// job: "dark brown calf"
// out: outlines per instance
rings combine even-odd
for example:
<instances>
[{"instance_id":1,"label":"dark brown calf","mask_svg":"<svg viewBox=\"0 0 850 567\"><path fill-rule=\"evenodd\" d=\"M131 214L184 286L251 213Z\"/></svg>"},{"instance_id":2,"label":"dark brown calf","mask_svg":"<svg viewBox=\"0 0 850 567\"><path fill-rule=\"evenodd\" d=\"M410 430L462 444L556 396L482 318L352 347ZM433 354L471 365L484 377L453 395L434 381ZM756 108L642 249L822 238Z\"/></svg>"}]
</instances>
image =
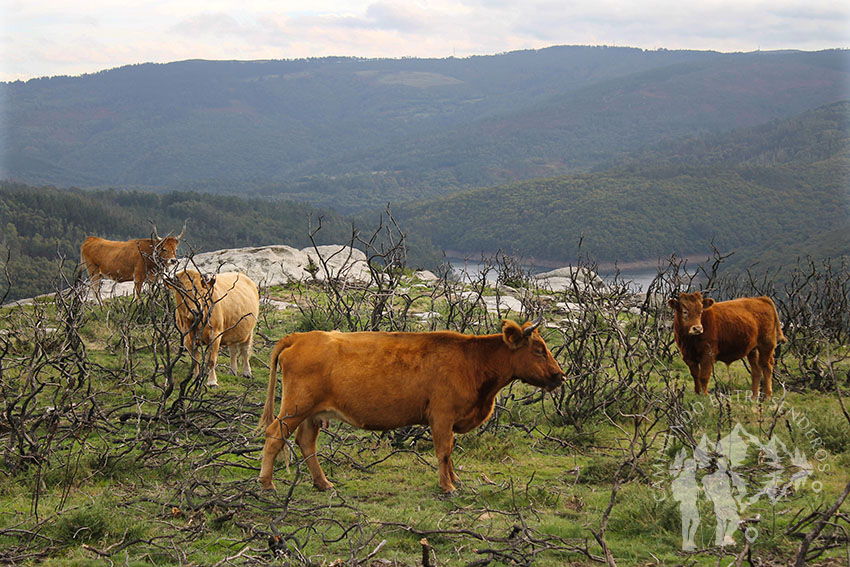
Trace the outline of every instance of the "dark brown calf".
<instances>
[{"instance_id":1,"label":"dark brown calf","mask_svg":"<svg viewBox=\"0 0 850 567\"><path fill-rule=\"evenodd\" d=\"M752 384L752 399L757 400L763 379L765 398L772 397L772 375L774 364L774 352L778 343L786 342L774 303L769 297L741 298L717 303L713 298L704 298L700 292L678 294L678 299L669 299L668 304L675 312L673 329L676 343L694 379L695 393L707 394L709 381L715 360L728 364L746 357L750 365Z\"/></svg>"}]
</instances>

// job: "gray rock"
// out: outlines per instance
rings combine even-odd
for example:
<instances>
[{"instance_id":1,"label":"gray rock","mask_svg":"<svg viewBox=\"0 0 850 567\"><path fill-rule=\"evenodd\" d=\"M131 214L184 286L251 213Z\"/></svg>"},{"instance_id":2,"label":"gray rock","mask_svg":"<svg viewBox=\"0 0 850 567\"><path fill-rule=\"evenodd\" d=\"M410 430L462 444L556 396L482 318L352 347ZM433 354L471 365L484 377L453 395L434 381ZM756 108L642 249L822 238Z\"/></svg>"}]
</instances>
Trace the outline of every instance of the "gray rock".
<instances>
[{"instance_id":1,"label":"gray rock","mask_svg":"<svg viewBox=\"0 0 850 567\"><path fill-rule=\"evenodd\" d=\"M574 282L580 293L594 292L595 293L601 293L605 291L607 287L602 278L594 272L585 268L576 268L571 266L567 266L543 273L535 275L535 277L542 288L557 292L570 291L574 290Z\"/></svg>"},{"instance_id":2,"label":"gray rock","mask_svg":"<svg viewBox=\"0 0 850 567\"><path fill-rule=\"evenodd\" d=\"M282 285L290 282L311 280L312 276L307 269L311 260L317 268L316 279L323 282L327 277L355 282L369 282L371 278L365 255L362 251L344 245L327 245L299 250L285 245L230 249L197 254L193 257L193 263L201 272L212 273L226 271L240 271L252 278L261 286ZM327 270L322 266L324 260Z\"/></svg>"}]
</instances>

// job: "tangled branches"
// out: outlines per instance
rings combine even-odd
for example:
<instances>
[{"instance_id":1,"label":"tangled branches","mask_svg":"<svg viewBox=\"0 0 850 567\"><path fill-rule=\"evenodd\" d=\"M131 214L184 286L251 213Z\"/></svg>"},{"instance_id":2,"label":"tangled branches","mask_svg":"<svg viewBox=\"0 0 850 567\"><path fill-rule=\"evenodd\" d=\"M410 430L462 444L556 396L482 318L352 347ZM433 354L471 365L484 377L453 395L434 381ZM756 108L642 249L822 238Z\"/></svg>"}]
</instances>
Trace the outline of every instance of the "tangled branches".
<instances>
[{"instance_id":1,"label":"tangled branches","mask_svg":"<svg viewBox=\"0 0 850 567\"><path fill-rule=\"evenodd\" d=\"M315 245L313 258L315 280L291 287L298 312L265 314L258 329L258 361L264 361L275 338L297 329L494 331L505 316L523 319L546 314L545 338L570 379L566 387L547 395L519 384L502 391L491 419L476 431L457 438L456 454L463 487L455 498L440 497L433 483L433 442L423 426L382 433L364 433L336 423L323 430L319 457L339 491L316 494L301 458L277 480L278 492L262 491L256 481L262 439L253 432L263 401L260 383L227 375L218 391L205 387L203 374L194 377L173 318L174 302L167 290L154 287L139 301L116 297L101 308L86 301L87 291L79 282L60 281L51 297L3 308L0 323L0 435L2 494L19 495L0 500L7 513L0 523L0 563L17 565L65 555L113 562L144 561L173 564L246 565L485 565L614 564L628 561L629 546L653 545L645 550L672 563L683 561L676 506L653 501L653 460L698 447L703 435L715 441L733 422L744 421L766 439L796 426L783 411L732 405L722 385L711 400L696 400L713 410L710 432L692 419L694 398L685 387L665 308L666 298L679 290L710 287L715 297L767 293L775 296L791 343L778 364L790 398L801 388L842 396L847 388L847 267L803 265L784 283L784 295L765 277L724 277L722 255L700 273L675 256L663 265L641 296L616 274L601 285L588 285L588 276L600 270L585 259L569 273L567 284L554 290L509 256L483 257L475 274L438 270L434 281L425 281L406 268L405 237L387 210L376 232L353 231L347 250L359 248L366 258L363 281L346 278L354 259ZM765 542L741 542L732 557L756 561L786 553L791 540L799 564L847 549L846 489L814 503L802 488L772 519L780 524ZM839 452L846 425L815 415L826 445ZM769 463L754 461L746 471L753 477L770 473ZM702 553L729 555L730 550L710 547Z\"/></svg>"}]
</instances>

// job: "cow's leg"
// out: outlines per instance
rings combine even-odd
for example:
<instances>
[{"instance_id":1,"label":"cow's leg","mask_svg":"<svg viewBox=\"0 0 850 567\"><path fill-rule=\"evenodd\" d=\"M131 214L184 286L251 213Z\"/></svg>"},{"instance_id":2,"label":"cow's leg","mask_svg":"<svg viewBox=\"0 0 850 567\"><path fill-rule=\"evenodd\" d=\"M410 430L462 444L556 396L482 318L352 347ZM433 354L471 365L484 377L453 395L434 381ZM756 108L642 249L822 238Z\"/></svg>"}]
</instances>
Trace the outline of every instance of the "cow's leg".
<instances>
[{"instance_id":1,"label":"cow's leg","mask_svg":"<svg viewBox=\"0 0 850 567\"><path fill-rule=\"evenodd\" d=\"M286 440L295 430L303 420L303 416L290 416L276 419L266 428L265 435L265 441L261 465L261 471L258 479L264 489L274 489L273 478L274 466L274 462L278 454L284 446Z\"/></svg>"},{"instance_id":2,"label":"cow's leg","mask_svg":"<svg viewBox=\"0 0 850 567\"><path fill-rule=\"evenodd\" d=\"M457 483L459 480L459 478L455 471L453 464L453 460L450 456L449 461L449 468L450 478L452 482L453 483Z\"/></svg>"},{"instance_id":3,"label":"cow's leg","mask_svg":"<svg viewBox=\"0 0 850 567\"><path fill-rule=\"evenodd\" d=\"M702 393L701 389L700 376L700 367L699 363L687 363L694 382L694 390L697 395Z\"/></svg>"},{"instance_id":4,"label":"cow's leg","mask_svg":"<svg viewBox=\"0 0 850 567\"><path fill-rule=\"evenodd\" d=\"M319 490L327 490L333 487L333 483L329 482L320 466L317 456L317 439L319 431L319 424L311 418L304 420L298 428L296 435L296 441L301 451L312 477L314 486Z\"/></svg>"},{"instance_id":5,"label":"cow's leg","mask_svg":"<svg viewBox=\"0 0 850 567\"><path fill-rule=\"evenodd\" d=\"M230 366L231 372L234 376L238 376L238 364L241 350L240 345L236 344L231 344L228 348L230 356Z\"/></svg>"},{"instance_id":6,"label":"cow's leg","mask_svg":"<svg viewBox=\"0 0 850 567\"><path fill-rule=\"evenodd\" d=\"M144 280L144 274L136 273L134 275L134 299L141 299L141 291Z\"/></svg>"},{"instance_id":7,"label":"cow's leg","mask_svg":"<svg viewBox=\"0 0 850 567\"><path fill-rule=\"evenodd\" d=\"M451 424L436 423L432 423L431 427L436 456L438 460L439 474L439 483L443 491L447 493L454 492L455 488L454 483L457 479L457 475L453 471L453 466L451 458L454 442L454 435Z\"/></svg>"},{"instance_id":8,"label":"cow's leg","mask_svg":"<svg viewBox=\"0 0 850 567\"><path fill-rule=\"evenodd\" d=\"M250 367L251 345L250 341L230 346L231 366L231 370L234 375L239 375L237 369L237 363L241 364L242 369L241 376L248 378L252 378L252 372Z\"/></svg>"},{"instance_id":9,"label":"cow's leg","mask_svg":"<svg viewBox=\"0 0 850 567\"><path fill-rule=\"evenodd\" d=\"M198 375L202 364L198 356L198 347L194 343L194 337L191 332L187 332L183 338L183 344L191 359L192 369L191 373L193 378Z\"/></svg>"},{"instance_id":10,"label":"cow's leg","mask_svg":"<svg viewBox=\"0 0 850 567\"><path fill-rule=\"evenodd\" d=\"M760 387L762 376L762 370L760 358L758 349L755 349L746 356L750 366L751 378L751 391L752 393L751 398L754 402L758 400Z\"/></svg>"},{"instance_id":11,"label":"cow's leg","mask_svg":"<svg viewBox=\"0 0 850 567\"><path fill-rule=\"evenodd\" d=\"M102 279L102 275L98 272L92 273L90 270L89 274L93 291L98 304L102 306L101 287Z\"/></svg>"},{"instance_id":12,"label":"cow's leg","mask_svg":"<svg viewBox=\"0 0 850 567\"><path fill-rule=\"evenodd\" d=\"M248 340L248 341L240 345L242 356L242 376L248 378L252 378L252 371L250 365L250 358L252 354L253 338L253 334Z\"/></svg>"},{"instance_id":13,"label":"cow's leg","mask_svg":"<svg viewBox=\"0 0 850 567\"><path fill-rule=\"evenodd\" d=\"M699 365L699 372L700 392L704 395L708 395L708 386L713 370L713 360L704 358Z\"/></svg>"},{"instance_id":14,"label":"cow's leg","mask_svg":"<svg viewBox=\"0 0 850 567\"><path fill-rule=\"evenodd\" d=\"M759 350L759 361L762 372L762 376L764 383L764 395L765 399L770 399L772 396L772 375L775 364L774 351L776 346L770 345Z\"/></svg>"},{"instance_id":15,"label":"cow's leg","mask_svg":"<svg viewBox=\"0 0 850 567\"><path fill-rule=\"evenodd\" d=\"M212 387L217 387L218 385L217 381L216 368L217 357L219 352L221 337L217 336L208 347L207 357L208 377L206 385Z\"/></svg>"}]
</instances>

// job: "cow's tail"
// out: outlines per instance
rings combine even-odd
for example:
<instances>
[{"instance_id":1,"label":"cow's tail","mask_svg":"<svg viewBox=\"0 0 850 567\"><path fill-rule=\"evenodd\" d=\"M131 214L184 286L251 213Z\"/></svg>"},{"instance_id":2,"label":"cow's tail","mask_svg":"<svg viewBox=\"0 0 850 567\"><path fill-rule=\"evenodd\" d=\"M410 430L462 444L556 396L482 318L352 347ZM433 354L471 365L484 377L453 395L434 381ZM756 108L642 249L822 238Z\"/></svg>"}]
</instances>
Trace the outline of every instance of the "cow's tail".
<instances>
[{"instance_id":1,"label":"cow's tail","mask_svg":"<svg viewBox=\"0 0 850 567\"><path fill-rule=\"evenodd\" d=\"M776 306L773 303L774 309L774 313L776 332L777 345L782 344L788 342L788 338L784 335Z\"/></svg>"},{"instance_id":2,"label":"cow's tail","mask_svg":"<svg viewBox=\"0 0 850 567\"><path fill-rule=\"evenodd\" d=\"M785 335L784 335L778 313L775 303L771 299L771 303L774 308L774 320L776 332L776 345L774 353L774 357L778 359L781 355L781 345L789 341Z\"/></svg>"},{"instance_id":3,"label":"cow's tail","mask_svg":"<svg viewBox=\"0 0 850 567\"><path fill-rule=\"evenodd\" d=\"M291 345L293 341L291 334L279 340L275 346L271 355L267 393L264 409L258 427L259 431L265 430L275 419L275 394L277 374L277 366L279 357L283 350ZM283 396L283 368L281 368L281 378L282 398Z\"/></svg>"}]
</instances>

